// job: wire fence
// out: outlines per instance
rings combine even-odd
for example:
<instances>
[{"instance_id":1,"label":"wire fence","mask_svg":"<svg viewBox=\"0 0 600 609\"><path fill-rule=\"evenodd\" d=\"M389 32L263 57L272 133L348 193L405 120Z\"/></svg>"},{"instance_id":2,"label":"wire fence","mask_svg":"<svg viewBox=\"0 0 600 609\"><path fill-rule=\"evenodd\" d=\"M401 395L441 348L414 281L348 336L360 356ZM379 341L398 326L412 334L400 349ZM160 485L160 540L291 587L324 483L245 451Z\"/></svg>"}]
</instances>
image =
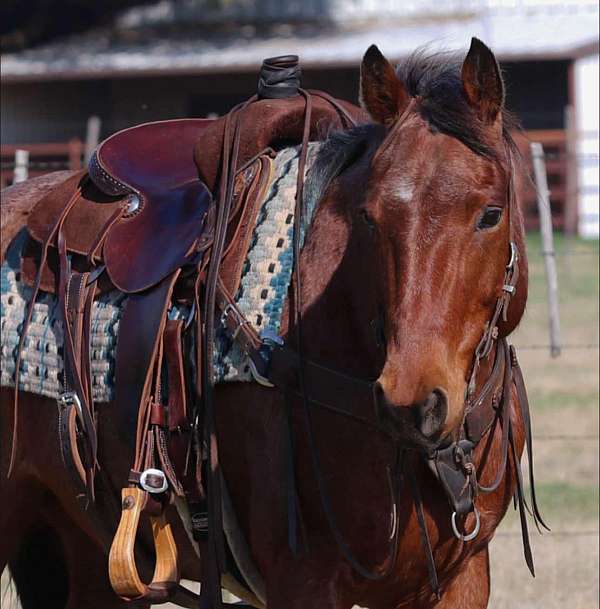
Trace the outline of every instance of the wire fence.
<instances>
[{"instance_id":1,"label":"wire fence","mask_svg":"<svg viewBox=\"0 0 600 609\"><path fill-rule=\"evenodd\" d=\"M572 425L564 427L564 413L574 412L567 409L574 404L565 403L565 409L559 406L549 412L536 408L536 399L532 400L534 423L534 450L536 457L538 484L548 485L546 499L550 504L550 524L552 531L537 541L539 545L537 554L555 555L555 561L560 552L586 548L593 552L592 548L597 547L600 531L596 525L598 512L597 493L595 500L593 488L597 485L599 435L595 425L590 429L589 421L595 420L598 406L597 383L589 380L592 393L577 403L577 394L569 399L574 400L577 408L587 408L589 418L583 420L581 426ZM587 267L597 283L598 255L597 248L579 249L576 241L571 242L567 239L561 242L562 250L551 252L538 249L530 251L530 260L553 256L563 265L558 274L559 288L565 291L565 285L577 281L569 273L568 259L572 257L578 262L573 265ZM566 340L559 345L564 367L568 369L570 361L580 362L578 352L590 353L586 360L597 361L600 345L597 338L598 326L597 321L589 324L590 339L579 342L575 340ZM521 344L516 336L515 344L518 350L528 352L550 353L552 346L549 341L532 342L525 339ZM590 287L578 294L576 302L581 309L598 311L597 296ZM512 526L507 529L502 527L495 533L501 544L520 539L521 533L517 526ZM569 393L580 380L572 380L567 373L560 385L567 402ZM560 320L565 322L566 334L580 329L573 327L583 322L572 316ZM543 418L542 429L536 434L535 422ZM597 374L589 364L584 374ZM542 303L537 302L536 313L542 314ZM564 477L567 467L571 473ZM585 492L592 494L583 498ZM555 399L560 405L560 397ZM538 556L543 562L545 557Z\"/></svg>"}]
</instances>

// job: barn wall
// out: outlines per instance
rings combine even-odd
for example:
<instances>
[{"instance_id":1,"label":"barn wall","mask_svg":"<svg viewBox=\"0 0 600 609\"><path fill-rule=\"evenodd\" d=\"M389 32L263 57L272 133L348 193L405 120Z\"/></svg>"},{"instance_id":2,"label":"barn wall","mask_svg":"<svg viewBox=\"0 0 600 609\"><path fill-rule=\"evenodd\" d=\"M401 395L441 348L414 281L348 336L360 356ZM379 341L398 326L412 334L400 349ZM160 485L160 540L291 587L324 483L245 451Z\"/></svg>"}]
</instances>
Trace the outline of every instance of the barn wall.
<instances>
[{"instance_id":1,"label":"barn wall","mask_svg":"<svg viewBox=\"0 0 600 609\"><path fill-rule=\"evenodd\" d=\"M2 84L2 143L9 144L48 141L63 141L75 136L84 139L86 122L89 115L96 114L102 119L104 136L131 125L147 121L190 116L205 116L212 113L222 114L256 90L257 73L228 73L207 75L122 78L116 79ZM563 127L564 106L568 103L568 61L543 61L535 62L507 63L503 66L507 82L507 100L509 107L519 115L527 129L554 129ZM308 88L322 89L337 97L357 103L359 75L358 68L317 69L303 71L303 85Z\"/></svg>"},{"instance_id":2,"label":"barn wall","mask_svg":"<svg viewBox=\"0 0 600 609\"><path fill-rule=\"evenodd\" d=\"M583 237L598 238L600 231L600 174L598 162L600 122L599 77L599 55L593 55L577 60L575 65L576 111L578 138L578 158L579 232Z\"/></svg>"},{"instance_id":3,"label":"barn wall","mask_svg":"<svg viewBox=\"0 0 600 609\"><path fill-rule=\"evenodd\" d=\"M84 137L87 117L91 114L105 115L108 111L107 97L103 81L76 81L74 82L54 82L9 84L1 86L1 140L3 144L47 142L64 141L74 136Z\"/></svg>"}]
</instances>

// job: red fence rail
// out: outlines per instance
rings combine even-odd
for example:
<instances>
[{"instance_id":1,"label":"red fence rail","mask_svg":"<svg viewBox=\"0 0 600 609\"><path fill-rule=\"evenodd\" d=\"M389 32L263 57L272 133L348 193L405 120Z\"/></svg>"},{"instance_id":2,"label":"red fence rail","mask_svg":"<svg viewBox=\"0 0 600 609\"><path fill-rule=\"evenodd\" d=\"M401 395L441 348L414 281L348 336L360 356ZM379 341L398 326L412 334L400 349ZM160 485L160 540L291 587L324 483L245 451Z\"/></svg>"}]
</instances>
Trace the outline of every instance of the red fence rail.
<instances>
[{"instance_id":1,"label":"red fence rail","mask_svg":"<svg viewBox=\"0 0 600 609\"><path fill-rule=\"evenodd\" d=\"M84 144L79 138L73 138L67 142L6 145L0 146L0 186L4 188L12 184L14 179L14 166L15 154L17 150L25 150L29 152L28 177L34 177L58 170L71 169L79 169L83 166Z\"/></svg>"},{"instance_id":2,"label":"red fence rail","mask_svg":"<svg viewBox=\"0 0 600 609\"><path fill-rule=\"evenodd\" d=\"M578 204L572 195L572 187L568 186L569 174L569 163L573 161L568 153L567 134L566 130L538 130L515 135L518 146L527 164L526 175L532 175L532 162L529 146L530 142L540 142L544 148L554 228L560 230L565 229L565 218L568 206ZM1 145L0 187L4 188L12 183L14 178L14 158L17 149L27 150L29 154L29 167L28 176L33 177L61 169L78 169L82 167L85 145L79 138L73 138L67 142L14 145ZM539 222L537 210L536 195L532 182L524 176L518 176L517 187L528 230L539 230Z\"/></svg>"}]
</instances>

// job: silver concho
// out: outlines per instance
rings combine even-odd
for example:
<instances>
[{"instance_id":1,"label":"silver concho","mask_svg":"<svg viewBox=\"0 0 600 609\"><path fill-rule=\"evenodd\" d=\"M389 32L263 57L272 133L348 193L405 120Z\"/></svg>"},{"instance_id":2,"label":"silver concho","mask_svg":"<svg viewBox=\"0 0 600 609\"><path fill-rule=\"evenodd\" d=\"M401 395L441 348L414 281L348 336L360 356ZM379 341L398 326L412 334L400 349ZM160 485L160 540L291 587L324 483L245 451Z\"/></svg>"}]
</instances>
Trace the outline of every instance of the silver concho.
<instances>
[{"instance_id":1,"label":"silver concho","mask_svg":"<svg viewBox=\"0 0 600 609\"><path fill-rule=\"evenodd\" d=\"M127 215L135 213L139 209L140 205L140 199L138 195L134 194L128 196L128 202L125 211Z\"/></svg>"}]
</instances>

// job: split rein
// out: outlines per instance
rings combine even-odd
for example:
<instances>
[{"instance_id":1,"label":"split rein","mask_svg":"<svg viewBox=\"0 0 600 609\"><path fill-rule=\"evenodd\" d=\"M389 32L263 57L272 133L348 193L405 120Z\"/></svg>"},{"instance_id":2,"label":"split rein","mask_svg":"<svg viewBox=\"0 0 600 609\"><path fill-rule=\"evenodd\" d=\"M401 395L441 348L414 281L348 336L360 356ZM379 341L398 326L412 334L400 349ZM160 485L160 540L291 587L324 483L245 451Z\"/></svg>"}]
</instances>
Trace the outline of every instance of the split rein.
<instances>
[{"instance_id":1,"label":"split rein","mask_svg":"<svg viewBox=\"0 0 600 609\"><path fill-rule=\"evenodd\" d=\"M311 111L310 95L300 90L306 101L305 119L298 171L294 222L292 291L289 309L291 326L295 328L296 352L289 348L277 337L258 336L235 305L232 299L217 282L215 303L221 311L223 324L248 356L254 378L263 385L277 387L285 393L288 431L287 488L288 542L293 555L299 554L299 530L304 532L296 488L292 420L292 398L300 398L314 476L317 483L321 504L331 532L342 555L357 573L368 580L377 581L388 577L396 563L399 541L398 512L399 500L398 475L405 470L405 453L411 449L401 445L392 433L382 427L374 415L364 416L364 404L373 404L373 384L306 360L303 352L302 281L299 265L301 224L303 216L303 190ZM547 528L540 515L534 489L531 427L526 391L514 348L509 346L504 338L498 339L498 323L501 316L506 321L508 308L519 277L519 254L514 238L512 220L516 203L511 174L508 190L509 256L501 293L475 352L465 403L465 412L458 440L440 445L427 456L426 462L442 484L453 509L450 520L454 536L463 543L475 539L481 529L480 515L475 505L477 494L494 492L506 477L510 450L517 479L516 503L519 507L526 562L533 574L533 562L525 517L525 508L532 513L536 524ZM395 445L394 466L386 470L391 500L392 526L388 555L381 568L368 569L356 558L341 532L332 507L314 431L312 406L348 418L388 437ZM476 467L472 460L472 453L481 440L496 428L496 423L502 426L501 464L491 485L485 486L478 481ZM531 509L525 500L511 417L511 391L514 383L519 401L529 459L529 474L531 489ZM440 588L418 482L410 465L407 474L428 567L430 583L435 594L440 597ZM476 379L481 363L495 353L495 360L489 377L477 392ZM461 533L459 523L470 513L474 513L475 523L473 531ZM269 353L268 364L262 354Z\"/></svg>"}]
</instances>

